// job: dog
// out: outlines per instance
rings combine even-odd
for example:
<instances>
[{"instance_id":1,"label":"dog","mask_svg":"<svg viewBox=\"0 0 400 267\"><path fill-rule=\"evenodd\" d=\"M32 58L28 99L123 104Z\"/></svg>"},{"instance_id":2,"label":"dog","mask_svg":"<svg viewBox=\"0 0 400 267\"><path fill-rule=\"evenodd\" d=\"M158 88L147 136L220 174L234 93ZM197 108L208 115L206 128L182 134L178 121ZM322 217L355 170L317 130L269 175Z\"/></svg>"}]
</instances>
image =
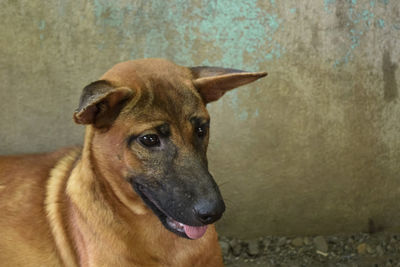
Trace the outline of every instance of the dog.
<instances>
[{"instance_id":1,"label":"dog","mask_svg":"<svg viewBox=\"0 0 400 267\"><path fill-rule=\"evenodd\" d=\"M213 223L220 219L226 207L217 185L208 170L206 154L209 137L210 118L205 105L217 100L229 90L247 84L267 75L265 72L251 72L215 67L183 67L163 59L140 59L117 64L96 81L84 88L77 108L73 115L75 122L86 126L83 147L72 147L45 154L0 157L0 265L5 266L216 266L223 266L217 235Z\"/></svg>"}]
</instances>

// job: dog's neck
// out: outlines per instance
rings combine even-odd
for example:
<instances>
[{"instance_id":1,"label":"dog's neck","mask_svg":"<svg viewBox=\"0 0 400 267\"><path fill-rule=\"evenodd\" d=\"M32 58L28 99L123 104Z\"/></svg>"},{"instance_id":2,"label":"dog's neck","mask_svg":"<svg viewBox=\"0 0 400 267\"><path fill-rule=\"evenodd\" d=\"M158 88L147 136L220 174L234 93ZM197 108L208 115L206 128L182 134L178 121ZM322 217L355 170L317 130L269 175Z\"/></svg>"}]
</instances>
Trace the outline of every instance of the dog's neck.
<instances>
[{"instance_id":1,"label":"dog's neck","mask_svg":"<svg viewBox=\"0 0 400 267\"><path fill-rule=\"evenodd\" d=\"M53 214L62 214L66 220L64 226L60 220L56 227L52 221L52 228L62 240L56 240L57 246L62 250L64 262L69 261L71 266L146 266L150 265L161 266L190 266L195 262L202 266L210 266L208 262L214 258L204 258L204 254L209 250L210 238L216 238L215 229L211 225L203 238L194 241L181 238L165 229L155 215L147 208L138 208L138 203L132 205L135 201L145 205L125 180L119 177L121 183L125 184L131 198L127 198L125 193L116 190L117 186L112 183L119 179L106 179L107 171L98 169L96 162L101 159L94 157L92 151L95 134L94 130L88 127L86 134L85 143L80 157L76 154L70 161L63 172L51 177L51 181L64 183L65 193L62 198L55 201ZM215 257L220 256L216 252ZM140 243L140 248L136 245ZM129 259L125 255L130 255Z\"/></svg>"},{"instance_id":2,"label":"dog's neck","mask_svg":"<svg viewBox=\"0 0 400 267\"><path fill-rule=\"evenodd\" d=\"M80 159L72 171L66 185L67 201L68 233L73 241L78 260L82 266L95 266L100 264L99 260L106 265L104 257L110 253L118 253L135 248L135 250L130 251L131 259L121 259L120 263L110 262L109 266L124 266L126 262L135 259L146 259L142 256L147 254L149 262L163 257L161 251L147 251L138 249L134 244L130 244L131 240L138 240L138 236L143 235L143 242L157 242L157 240L146 240L145 233L139 233L131 231L137 224L154 220L153 225L160 225L151 231L160 232L159 236L162 237L165 230L159 221L148 209L143 206L143 210L132 205L133 200L142 202L129 186L126 187L132 196L129 200L124 193L119 191L116 184L118 180L122 183L127 183L120 177L106 177L113 175L109 170L99 168L99 161L104 160L94 156L92 143L96 135L95 130L89 126L86 131L85 142ZM172 233L172 239L177 239ZM136 264L140 266L141 262ZM150 246L142 246L145 248Z\"/></svg>"}]
</instances>

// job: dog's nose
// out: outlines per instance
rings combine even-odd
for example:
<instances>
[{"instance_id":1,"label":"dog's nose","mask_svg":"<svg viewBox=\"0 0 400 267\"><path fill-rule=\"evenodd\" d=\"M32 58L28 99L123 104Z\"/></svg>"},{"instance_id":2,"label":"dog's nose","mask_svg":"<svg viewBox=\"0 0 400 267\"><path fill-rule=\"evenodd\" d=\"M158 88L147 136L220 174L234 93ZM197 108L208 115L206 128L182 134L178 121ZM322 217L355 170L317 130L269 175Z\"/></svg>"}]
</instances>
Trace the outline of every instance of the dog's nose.
<instances>
[{"instance_id":1,"label":"dog's nose","mask_svg":"<svg viewBox=\"0 0 400 267\"><path fill-rule=\"evenodd\" d=\"M198 203L194 208L194 213L196 217L201 223L206 224L210 224L216 221L221 218L222 215L225 210L225 205L223 201L221 200L222 201L211 202L203 201Z\"/></svg>"}]
</instances>

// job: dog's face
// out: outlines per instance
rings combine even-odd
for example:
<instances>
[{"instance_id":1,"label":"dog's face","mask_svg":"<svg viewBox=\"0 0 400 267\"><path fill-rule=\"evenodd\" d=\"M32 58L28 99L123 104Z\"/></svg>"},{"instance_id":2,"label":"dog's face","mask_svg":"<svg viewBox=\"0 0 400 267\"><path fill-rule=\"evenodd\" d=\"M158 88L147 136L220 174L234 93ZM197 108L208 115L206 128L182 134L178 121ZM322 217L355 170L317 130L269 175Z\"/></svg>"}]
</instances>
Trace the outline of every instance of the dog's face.
<instances>
[{"instance_id":1,"label":"dog's face","mask_svg":"<svg viewBox=\"0 0 400 267\"><path fill-rule=\"evenodd\" d=\"M206 154L209 137L210 118L205 106L208 102L215 101L228 90L263 77L267 73L251 73L228 69L207 67L185 68L164 60L156 59L148 59L122 63L115 66L98 81L87 86L82 94L80 106L74 116L76 123L91 124L96 133L91 141L94 150L98 151L94 157L103 157L99 161L126 182L119 184L124 187L132 186L133 190L120 189L127 194L138 194L146 205L155 213L166 228L180 236L192 239L200 238L206 231L207 225L216 221L221 217L225 209L225 205L217 185L208 170Z\"/></svg>"}]
</instances>

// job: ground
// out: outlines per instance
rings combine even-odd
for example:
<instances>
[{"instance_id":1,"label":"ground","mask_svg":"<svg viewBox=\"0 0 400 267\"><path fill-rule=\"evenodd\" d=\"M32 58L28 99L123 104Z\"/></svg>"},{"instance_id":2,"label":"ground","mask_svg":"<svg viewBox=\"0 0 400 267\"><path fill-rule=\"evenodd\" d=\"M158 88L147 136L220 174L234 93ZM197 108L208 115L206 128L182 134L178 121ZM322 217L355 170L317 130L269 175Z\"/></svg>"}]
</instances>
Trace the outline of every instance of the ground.
<instances>
[{"instance_id":1,"label":"ground","mask_svg":"<svg viewBox=\"0 0 400 267\"><path fill-rule=\"evenodd\" d=\"M240 240L224 237L220 237L220 243L223 251L225 266L230 267L273 266L291 267L312 266L350 266L354 267L358 266L363 267L400 266L400 234L392 233L378 233L374 234L360 233L355 234L305 237L266 237L250 240Z\"/></svg>"}]
</instances>

